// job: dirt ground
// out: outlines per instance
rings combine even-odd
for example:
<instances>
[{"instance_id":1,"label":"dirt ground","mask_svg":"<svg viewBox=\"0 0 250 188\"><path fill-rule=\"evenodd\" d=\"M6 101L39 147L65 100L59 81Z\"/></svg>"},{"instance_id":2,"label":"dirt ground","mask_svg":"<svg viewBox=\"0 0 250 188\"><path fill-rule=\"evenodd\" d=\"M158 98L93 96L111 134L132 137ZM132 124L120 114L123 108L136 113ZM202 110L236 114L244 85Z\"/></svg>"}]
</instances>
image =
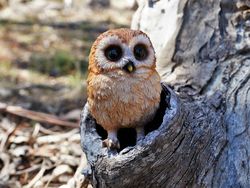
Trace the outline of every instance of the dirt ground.
<instances>
[{"instance_id":1,"label":"dirt ground","mask_svg":"<svg viewBox=\"0 0 250 188\"><path fill-rule=\"evenodd\" d=\"M123 27L129 27L133 12L134 11L123 7L122 3L108 8L89 7L85 1L75 0L71 6L65 5L61 0L42 0L30 1L12 0L0 10L0 134L0 187L73 187L80 187L85 178L80 173L86 162L86 158L80 147L80 138L78 124L81 110L86 100L86 80L88 61L88 54L92 43L99 34L107 29ZM70 121L75 124L76 128L41 122L32 119L29 113L21 115L8 113L12 110L19 110L15 107L22 107L22 109L54 115L64 121ZM10 111L1 111L1 104L9 106Z\"/></svg>"}]
</instances>

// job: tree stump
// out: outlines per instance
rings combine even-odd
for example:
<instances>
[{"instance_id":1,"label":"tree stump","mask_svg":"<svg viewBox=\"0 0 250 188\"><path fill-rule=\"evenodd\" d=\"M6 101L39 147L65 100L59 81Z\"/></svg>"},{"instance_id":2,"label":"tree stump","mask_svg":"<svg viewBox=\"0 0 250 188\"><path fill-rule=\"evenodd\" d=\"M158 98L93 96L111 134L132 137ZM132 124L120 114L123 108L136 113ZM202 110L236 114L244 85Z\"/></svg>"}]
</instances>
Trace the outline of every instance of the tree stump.
<instances>
[{"instance_id":1,"label":"tree stump","mask_svg":"<svg viewBox=\"0 0 250 188\"><path fill-rule=\"evenodd\" d=\"M82 114L81 129L82 144L89 161L89 167L85 172L89 177L94 187L246 187L250 187L250 82L250 4L248 0L193 0L153 1L142 0L138 1L139 7L133 19L132 28L142 30L149 35L156 49L157 61L157 67L162 77L162 81L173 87L163 85L163 89L160 109L155 120L145 127L147 134L144 140L135 145L134 141L133 130L121 131L120 138L123 142L123 149L117 153L109 153L102 145L102 140L105 136L105 132L98 126L88 113L88 106L86 105Z\"/></svg>"}]
</instances>

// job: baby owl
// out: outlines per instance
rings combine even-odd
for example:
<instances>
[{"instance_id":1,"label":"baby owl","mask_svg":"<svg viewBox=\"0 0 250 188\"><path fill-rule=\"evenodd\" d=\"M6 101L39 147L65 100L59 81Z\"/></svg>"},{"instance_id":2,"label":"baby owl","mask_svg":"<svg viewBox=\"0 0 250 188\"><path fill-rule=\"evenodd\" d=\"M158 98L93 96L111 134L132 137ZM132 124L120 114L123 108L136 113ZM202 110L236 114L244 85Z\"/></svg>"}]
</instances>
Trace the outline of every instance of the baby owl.
<instances>
[{"instance_id":1,"label":"baby owl","mask_svg":"<svg viewBox=\"0 0 250 188\"><path fill-rule=\"evenodd\" d=\"M108 138L104 141L104 145L111 149L119 149L120 146L117 137L117 131L121 128L135 128L137 133L137 141L144 137L144 125L148 122L152 120L159 106L161 89L160 77L156 70L156 62L155 53L151 42L148 36L141 31L122 28L107 31L100 35L93 44L89 56L89 72L87 80L87 89L89 109L91 114L95 119L97 123L101 125L108 133Z\"/></svg>"}]
</instances>

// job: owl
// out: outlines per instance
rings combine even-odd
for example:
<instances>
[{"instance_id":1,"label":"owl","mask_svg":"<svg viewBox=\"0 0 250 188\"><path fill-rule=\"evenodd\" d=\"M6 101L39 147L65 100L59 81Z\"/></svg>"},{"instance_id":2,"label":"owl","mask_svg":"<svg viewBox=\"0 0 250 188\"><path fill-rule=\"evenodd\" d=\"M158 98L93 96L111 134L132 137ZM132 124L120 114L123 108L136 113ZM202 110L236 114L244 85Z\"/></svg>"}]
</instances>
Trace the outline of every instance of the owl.
<instances>
[{"instance_id":1,"label":"owl","mask_svg":"<svg viewBox=\"0 0 250 188\"><path fill-rule=\"evenodd\" d=\"M93 44L90 52L87 83L87 90L89 109L91 115L95 118L96 122L102 126L108 132L108 138L103 141L104 145L110 149L119 149L120 145L117 136L117 131L121 128L135 128L137 135L137 141L144 138L144 125L153 119L159 106L161 89L160 77L156 70L156 62L155 51L149 38L143 31L122 28L107 31L100 35Z\"/></svg>"}]
</instances>

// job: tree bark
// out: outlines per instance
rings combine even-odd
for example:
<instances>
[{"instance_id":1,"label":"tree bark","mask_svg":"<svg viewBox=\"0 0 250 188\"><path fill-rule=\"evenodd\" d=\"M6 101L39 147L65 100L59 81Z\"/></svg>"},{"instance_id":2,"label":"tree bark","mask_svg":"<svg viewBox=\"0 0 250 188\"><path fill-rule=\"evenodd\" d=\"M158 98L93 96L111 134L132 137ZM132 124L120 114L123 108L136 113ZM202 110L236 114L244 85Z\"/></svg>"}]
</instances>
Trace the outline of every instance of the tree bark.
<instances>
[{"instance_id":1,"label":"tree bark","mask_svg":"<svg viewBox=\"0 0 250 188\"><path fill-rule=\"evenodd\" d=\"M156 50L158 70L162 76L162 80L172 86L173 90L164 85L162 101L166 103L160 106L165 115L156 118L161 121L155 130L149 130L144 140L134 146L125 148L117 154L108 153L106 149L102 148L101 139L96 128L98 126L88 113L87 105L82 115L81 130L82 144L89 161L89 167L85 172L95 187L227 187L250 187L250 79L250 5L249 0L190 0L152 1L140 0L138 9L134 16L131 28L144 30L150 37ZM148 125L154 127L156 121Z\"/></svg>"}]
</instances>

